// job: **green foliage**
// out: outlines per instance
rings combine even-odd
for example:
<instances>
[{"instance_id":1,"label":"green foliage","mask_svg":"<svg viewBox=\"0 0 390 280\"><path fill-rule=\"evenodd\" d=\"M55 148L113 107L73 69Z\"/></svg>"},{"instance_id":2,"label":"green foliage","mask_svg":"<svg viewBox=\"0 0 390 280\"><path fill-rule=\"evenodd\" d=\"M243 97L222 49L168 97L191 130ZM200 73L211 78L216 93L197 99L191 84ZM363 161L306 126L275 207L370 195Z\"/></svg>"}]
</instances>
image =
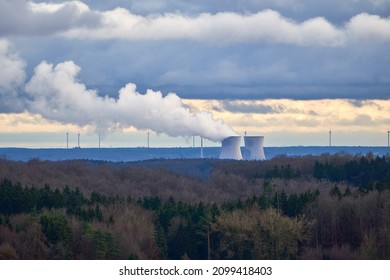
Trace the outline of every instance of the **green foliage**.
<instances>
[{"instance_id":1,"label":"green foliage","mask_svg":"<svg viewBox=\"0 0 390 280\"><path fill-rule=\"evenodd\" d=\"M130 253L128 257L128 260L139 260L139 256L135 253Z\"/></svg>"},{"instance_id":2,"label":"green foliage","mask_svg":"<svg viewBox=\"0 0 390 280\"><path fill-rule=\"evenodd\" d=\"M161 254L163 258L166 258L168 253L167 243L164 231L161 225L157 224L155 228L155 234L154 236L156 244L160 250Z\"/></svg>"},{"instance_id":3,"label":"green foliage","mask_svg":"<svg viewBox=\"0 0 390 280\"><path fill-rule=\"evenodd\" d=\"M382 157L374 157L376 158L362 157L353 159L342 164L332 164L328 162L322 163L316 160L314 167L313 176L318 179L326 179L335 182L339 182L344 181L367 190L371 184L376 183L377 189L379 192L390 188L390 160L384 156Z\"/></svg>"},{"instance_id":4,"label":"green foliage","mask_svg":"<svg viewBox=\"0 0 390 280\"><path fill-rule=\"evenodd\" d=\"M8 225L8 226L10 225L10 221L9 216L8 216L1 214L0 215L0 225Z\"/></svg>"},{"instance_id":5,"label":"green foliage","mask_svg":"<svg viewBox=\"0 0 390 280\"><path fill-rule=\"evenodd\" d=\"M42 189L23 187L19 184L13 184L9 179L5 179L0 182L0 214L11 215L9 214L30 213L35 211L39 211L43 209L66 209L67 214L74 215L80 219L87 222L95 220L95 219L102 222L104 218L97 202L95 201L101 201L101 204L109 200L102 197L99 193L95 192L93 198L89 202L83 195L78 188L73 190L66 186L62 192L58 189L53 190L49 185L45 185ZM93 203L97 204L93 208ZM102 199L96 199L96 196Z\"/></svg>"},{"instance_id":6,"label":"green foliage","mask_svg":"<svg viewBox=\"0 0 390 280\"><path fill-rule=\"evenodd\" d=\"M94 229L91 224L86 224L85 227L84 232L87 238L89 238L92 242L94 259L118 259L120 252L118 245L116 240L110 232L97 229Z\"/></svg>"},{"instance_id":7,"label":"green foliage","mask_svg":"<svg viewBox=\"0 0 390 280\"><path fill-rule=\"evenodd\" d=\"M40 225L42 226L42 230L50 246L57 249L60 247L64 249L63 255L60 255L61 258L72 258L72 252L71 250L72 246L72 231L65 216L62 212L58 211L47 212L41 216L40 221Z\"/></svg>"},{"instance_id":8,"label":"green foliage","mask_svg":"<svg viewBox=\"0 0 390 280\"><path fill-rule=\"evenodd\" d=\"M336 198L341 199L343 196L338 186L336 185L334 185L334 186L331 190L329 194L331 195L329 196Z\"/></svg>"},{"instance_id":9,"label":"green foliage","mask_svg":"<svg viewBox=\"0 0 390 280\"><path fill-rule=\"evenodd\" d=\"M46 237L49 242L55 244L59 242L64 242L70 245L72 238L71 230L67 220L65 216L62 212L56 211L48 212L41 216L40 222L43 231Z\"/></svg>"},{"instance_id":10,"label":"green foliage","mask_svg":"<svg viewBox=\"0 0 390 280\"><path fill-rule=\"evenodd\" d=\"M215 218L219 211L217 205L205 205L201 202L197 204L193 205L180 202L177 203L171 198L155 211L157 215L155 240L162 253L163 256L172 259L180 259L185 255L192 259L207 259L207 228L212 219Z\"/></svg>"},{"instance_id":11,"label":"green foliage","mask_svg":"<svg viewBox=\"0 0 390 280\"><path fill-rule=\"evenodd\" d=\"M93 235L93 242L95 250L96 258L97 259L112 259L116 258L117 254L117 246L115 242L115 240L111 233L98 230L96 230Z\"/></svg>"},{"instance_id":12,"label":"green foliage","mask_svg":"<svg viewBox=\"0 0 390 280\"><path fill-rule=\"evenodd\" d=\"M9 179L5 179L0 182L0 213L8 215L11 214L15 214L30 210L32 204L24 202L30 202L24 190L20 184L13 184Z\"/></svg>"},{"instance_id":13,"label":"green foliage","mask_svg":"<svg viewBox=\"0 0 390 280\"><path fill-rule=\"evenodd\" d=\"M299 178L301 175L299 171L294 171L290 165L284 166L279 167L275 165L273 169L271 170L269 170L265 173L264 178L269 179L276 178L287 179Z\"/></svg>"}]
</instances>

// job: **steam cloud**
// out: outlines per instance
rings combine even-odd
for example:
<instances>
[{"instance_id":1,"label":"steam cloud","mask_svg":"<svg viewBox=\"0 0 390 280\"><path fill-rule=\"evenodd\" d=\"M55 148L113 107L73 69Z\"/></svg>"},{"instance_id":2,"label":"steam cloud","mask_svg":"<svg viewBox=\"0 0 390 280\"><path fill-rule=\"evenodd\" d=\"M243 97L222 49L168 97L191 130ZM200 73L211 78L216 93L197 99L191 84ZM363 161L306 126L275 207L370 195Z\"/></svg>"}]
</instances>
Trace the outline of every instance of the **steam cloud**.
<instances>
[{"instance_id":1,"label":"steam cloud","mask_svg":"<svg viewBox=\"0 0 390 280\"><path fill-rule=\"evenodd\" d=\"M25 95L19 94L13 86L21 83L25 75L19 71L25 66L19 58L10 55L5 52L3 47L0 57L0 63L14 66L16 78L7 78L0 82L0 98L1 104L22 104L18 111L26 110L32 113L41 114L44 118L65 123L70 123L82 126L89 126L96 130L103 133L132 126L138 129L149 129L159 133L164 133L170 136L200 136L215 142L219 141L228 136L237 134L221 120L214 120L212 114L208 112L193 112L183 104L182 100L175 93L169 93L164 97L160 91L147 90L145 94L137 92L136 85L131 83L120 89L118 98L105 97L100 96L96 90L89 89L77 80L77 76L81 69L72 61L67 61L54 66L44 61L37 66L31 79L24 85ZM0 111L10 110L10 106L3 107Z\"/></svg>"}]
</instances>

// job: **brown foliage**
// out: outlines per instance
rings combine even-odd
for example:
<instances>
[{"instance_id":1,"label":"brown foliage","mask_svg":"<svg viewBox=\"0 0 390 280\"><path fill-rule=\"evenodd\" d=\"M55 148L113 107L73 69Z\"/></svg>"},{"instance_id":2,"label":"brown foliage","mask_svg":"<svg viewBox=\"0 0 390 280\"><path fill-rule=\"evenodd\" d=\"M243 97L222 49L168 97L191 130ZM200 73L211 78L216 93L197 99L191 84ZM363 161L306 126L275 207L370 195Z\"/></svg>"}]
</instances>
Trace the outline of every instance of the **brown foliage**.
<instances>
[{"instance_id":1,"label":"brown foliage","mask_svg":"<svg viewBox=\"0 0 390 280\"><path fill-rule=\"evenodd\" d=\"M160 256L160 252L154 240L155 228L152 213L145 210L136 205L130 204L120 204L122 205L109 206L102 209L102 211L105 217L114 217L114 223L107 222L103 225L95 223L95 227L105 229L111 232L118 241L118 244L121 249L121 258L126 259L131 254L137 254L140 259L158 259Z\"/></svg>"},{"instance_id":2,"label":"brown foliage","mask_svg":"<svg viewBox=\"0 0 390 280\"><path fill-rule=\"evenodd\" d=\"M30 215L24 214L13 216L11 220L12 229L6 226L0 225L0 243L6 243L10 245L15 252L17 257L21 259L49 259L49 249L46 244L45 236L42 232L41 227L37 220L37 218ZM12 251L8 250L8 254Z\"/></svg>"},{"instance_id":3,"label":"brown foliage","mask_svg":"<svg viewBox=\"0 0 390 280\"><path fill-rule=\"evenodd\" d=\"M297 218L290 218L282 215L274 209L269 209L262 211L256 208L248 210L236 210L230 213L226 212L217 218L216 223L212 225L212 232L220 237L219 244L214 245L212 254L218 259L285 259L296 258L300 248L299 244L307 241L310 238L309 231L314 224L303 217Z\"/></svg>"},{"instance_id":4,"label":"brown foliage","mask_svg":"<svg viewBox=\"0 0 390 280\"><path fill-rule=\"evenodd\" d=\"M15 250L9 243L5 242L0 244L0 260L14 260L19 259L19 258Z\"/></svg>"}]
</instances>

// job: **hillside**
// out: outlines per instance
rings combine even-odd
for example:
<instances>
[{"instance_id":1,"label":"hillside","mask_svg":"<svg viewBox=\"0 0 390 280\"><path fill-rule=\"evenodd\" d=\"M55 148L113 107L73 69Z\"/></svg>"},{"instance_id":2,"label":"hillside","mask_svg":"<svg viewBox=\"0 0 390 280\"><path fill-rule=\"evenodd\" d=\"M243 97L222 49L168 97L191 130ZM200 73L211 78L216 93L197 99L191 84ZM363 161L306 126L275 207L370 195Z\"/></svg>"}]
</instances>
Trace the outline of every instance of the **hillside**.
<instances>
[{"instance_id":1,"label":"hillside","mask_svg":"<svg viewBox=\"0 0 390 280\"><path fill-rule=\"evenodd\" d=\"M43 259L124 259L131 258L154 259L175 259L180 258L203 259L340 259L390 259L390 159L386 157L376 157L371 154L364 156L352 156L347 154L325 155L318 156L290 157L282 156L266 161L238 161L207 159L171 159L151 160L127 163L73 160L56 162L33 160L26 162L0 160L0 258Z\"/></svg>"}]
</instances>

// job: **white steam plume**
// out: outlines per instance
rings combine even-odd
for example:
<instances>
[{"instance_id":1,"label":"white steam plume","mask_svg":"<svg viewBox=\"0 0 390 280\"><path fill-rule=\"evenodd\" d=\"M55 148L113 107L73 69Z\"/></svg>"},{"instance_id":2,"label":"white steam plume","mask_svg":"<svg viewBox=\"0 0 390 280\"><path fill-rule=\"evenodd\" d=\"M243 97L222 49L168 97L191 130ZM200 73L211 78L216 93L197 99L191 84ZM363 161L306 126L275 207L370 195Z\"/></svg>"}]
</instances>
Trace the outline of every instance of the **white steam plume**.
<instances>
[{"instance_id":1,"label":"white steam plume","mask_svg":"<svg viewBox=\"0 0 390 280\"><path fill-rule=\"evenodd\" d=\"M147 90L144 95L136 91L136 85L130 83L120 90L118 98L104 97L99 96L96 90L88 90L84 84L77 81L76 77L81 68L71 61L67 61L54 66L44 61L35 68L34 75L26 85L25 90L28 96L26 103L28 110L33 113L37 113L48 119L59 121L63 123L70 123L82 126L91 125L98 131L107 132L114 129L133 126L138 129L150 129L158 133L164 133L170 136L190 136L197 135L215 142L220 141L226 137L237 134L221 120L214 120L212 114L207 112L191 112L189 108L184 105L179 97L174 92L164 96L158 91Z\"/></svg>"}]
</instances>

